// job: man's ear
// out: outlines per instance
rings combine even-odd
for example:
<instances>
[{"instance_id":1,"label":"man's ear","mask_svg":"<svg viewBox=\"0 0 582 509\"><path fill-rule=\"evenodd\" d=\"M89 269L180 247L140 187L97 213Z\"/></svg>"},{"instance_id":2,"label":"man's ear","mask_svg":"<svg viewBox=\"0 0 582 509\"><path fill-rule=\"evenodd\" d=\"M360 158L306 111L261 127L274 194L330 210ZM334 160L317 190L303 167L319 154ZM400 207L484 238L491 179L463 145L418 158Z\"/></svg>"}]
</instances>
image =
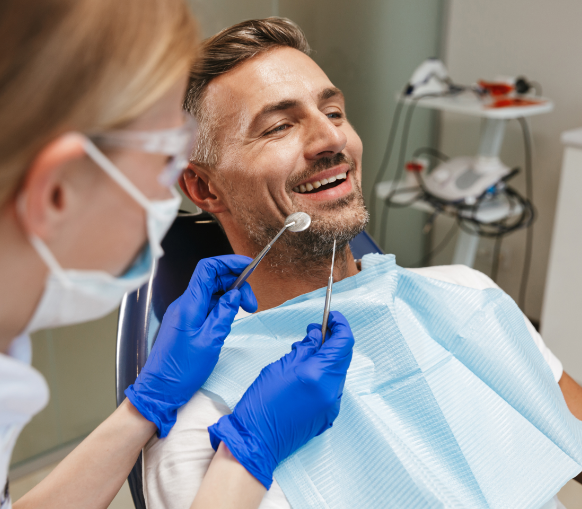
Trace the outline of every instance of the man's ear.
<instances>
[{"instance_id":1,"label":"man's ear","mask_svg":"<svg viewBox=\"0 0 582 509\"><path fill-rule=\"evenodd\" d=\"M34 234L46 240L55 233L67 216L69 196L66 183L66 175L72 164L85 158L84 139L79 133L68 133L58 137L45 146L36 156L30 165L23 185L16 199L17 215L26 231Z\"/></svg>"},{"instance_id":2,"label":"man's ear","mask_svg":"<svg viewBox=\"0 0 582 509\"><path fill-rule=\"evenodd\" d=\"M227 208L222 199L216 191L210 180L208 172L203 167L190 163L188 167L181 177L179 181L180 186L183 191L192 201L196 205L201 209L207 212L214 214L224 212Z\"/></svg>"}]
</instances>

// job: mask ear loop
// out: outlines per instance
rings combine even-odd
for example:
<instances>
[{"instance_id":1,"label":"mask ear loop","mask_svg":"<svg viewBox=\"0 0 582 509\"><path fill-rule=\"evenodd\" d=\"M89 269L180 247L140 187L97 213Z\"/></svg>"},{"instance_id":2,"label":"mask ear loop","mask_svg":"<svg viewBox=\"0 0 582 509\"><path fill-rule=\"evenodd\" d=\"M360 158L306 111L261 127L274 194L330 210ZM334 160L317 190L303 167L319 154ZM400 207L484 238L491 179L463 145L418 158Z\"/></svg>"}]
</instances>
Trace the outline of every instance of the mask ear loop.
<instances>
[{"instance_id":1,"label":"mask ear loop","mask_svg":"<svg viewBox=\"0 0 582 509\"><path fill-rule=\"evenodd\" d=\"M34 234L29 234L28 237L33 247L50 270L61 282L65 287L70 288L72 284L68 277L46 244L39 237Z\"/></svg>"},{"instance_id":2,"label":"mask ear loop","mask_svg":"<svg viewBox=\"0 0 582 509\"><path fill-rule=\"evenodd\" d=\"M25 232L26 235L30 243L44 263L49 269L51 273L55 275L65 287L70 288L72 284L65 272L44 241L35 234L33 233ZM23 218L26 211L27 195L23 192L17 200L17 213Z\"/></svg>"},{"instance_id":3,"label":"mask ear loop","mask_svg":"<svg viewBox=\"0 0 582 509\"><path fill-rule=\"evenodd\" d=\"M139 189L99 150L91 140L85 137L84 144L84 148L88 156L111 178L135 200L139 204L148 212L155 215L156 211L151 207L151 203Z\"/></svg>"},{"instance_id":4,"label":"mask ear loop","mask_svg":"<svg viewBox=\"0 0 582 509\"><path fill-rule=\"evenodd\" d=\"M165 220L163 212L159 211L155 205L155 202L151 201L115 166L89 138L85 137L84 142L84 148L88 156L111 178L135 200L139 204L144 208L148 216L152 216L159 220ZM152 243L150 233L148 233L148 242L154 255L159 254L160 247ZM180 196L174 186L169 188L172 195L172 200L181 200ZM149 218L147 222L149 226Z\"/></svg>"}]
</instances>

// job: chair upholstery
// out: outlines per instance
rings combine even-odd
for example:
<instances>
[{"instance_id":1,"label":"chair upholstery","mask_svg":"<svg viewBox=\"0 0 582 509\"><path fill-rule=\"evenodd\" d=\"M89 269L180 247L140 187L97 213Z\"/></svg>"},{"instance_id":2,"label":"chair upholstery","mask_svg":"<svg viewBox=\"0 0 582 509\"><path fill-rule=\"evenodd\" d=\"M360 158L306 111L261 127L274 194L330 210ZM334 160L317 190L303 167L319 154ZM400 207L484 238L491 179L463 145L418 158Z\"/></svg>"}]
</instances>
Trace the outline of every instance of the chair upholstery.
<instances>
[{"instance_id":1,"label":"chair upholstery","mask_svg":"<svg viewBox=\"0 0 582 509\"><path fill-rule=\"evenodd\" d=\"M168 232L162 243L165 254L159 261L155 274L149 281L136 291L125 296L120 307L117 336L116 369L116 386L117 406L125 399L124 391L135 379L145 363L156 337L164 314L168 306L185 291L198 261L203 258L234 253L219 223L208 214L204 213L197 215L181 212ZM127 479L136 509L145 509L142 480L142 458L141 454ZM364 254L382 251L367 233L363 232L349 243L355 258L361 258Z\"/></svg>"},{"instance_id":2,"label":"chair upholstery","mask_svg":"<svg viewBox=\"0 0 582 509\"><path fill-rule=\"evenodd\" d=\"M361 259L364 255L373 253L377 253L382 254L383 252L381 249L372 238L371 236L364 231L354 238L350 243L350 248L355 259Z\"/></svg>"}]
</instances>

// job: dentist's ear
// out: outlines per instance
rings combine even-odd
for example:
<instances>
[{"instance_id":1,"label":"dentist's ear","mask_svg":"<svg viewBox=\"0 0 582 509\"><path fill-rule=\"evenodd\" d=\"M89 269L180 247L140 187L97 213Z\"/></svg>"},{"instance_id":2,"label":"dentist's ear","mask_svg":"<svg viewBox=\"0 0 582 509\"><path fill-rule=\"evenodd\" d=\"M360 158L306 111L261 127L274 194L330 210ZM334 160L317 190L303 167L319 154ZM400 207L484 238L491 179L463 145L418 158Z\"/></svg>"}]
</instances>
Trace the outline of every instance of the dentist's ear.
<instances>
[{"instance_id":1,"label":"dentist's ear","mask_svg":"<svg viewBox=\"0 0 582 509\"><path fill-rule=\"evenodd\" d=\"M192 201L196 205L201 209L207 212L214 214L224 212L227 208L211 181L208 172L202 167L191 162L179 180L179 184L182 190Z\"/></svg>"},{"instance_id":2,"label":"dentist's ear","mask_svg":"<svg viewBox=\"0 0 582 509\"><path fill-rule=\"evenodd\" d=\"M68 133L60 136L47 144L36 156L31 163L20 192L16 199L17 216L27 232L33 233L46 240L57 232L68 217L72 213L70 175L85 158L84 139L79 133Z\"/></svg>"}]
</instances>

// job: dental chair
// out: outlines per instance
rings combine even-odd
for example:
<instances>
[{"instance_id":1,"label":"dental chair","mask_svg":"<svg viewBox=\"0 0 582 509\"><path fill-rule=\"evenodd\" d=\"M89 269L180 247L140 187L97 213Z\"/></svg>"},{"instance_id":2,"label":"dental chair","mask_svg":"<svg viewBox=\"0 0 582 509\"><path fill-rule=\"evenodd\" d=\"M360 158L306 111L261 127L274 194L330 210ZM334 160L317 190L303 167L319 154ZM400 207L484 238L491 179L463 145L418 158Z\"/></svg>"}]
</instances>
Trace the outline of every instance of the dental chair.
<instances>
[{"instance_id":1,"label":"dental chair","mask_svg":"<svg viewBox=\"0 0 582 509\"><path fill-rule=\"evenodd\" d=\"M116 398L118 407L125 398L124 390L135 381L151 350L167 307L185 291L198 261L203 258L234 253L227 238L217 221L207 213L193 214L181 211L164 239L162 244L165 254L159 261L153 276L146 284L131 294L126 294L120 307L117 336L116 367ZM141 453L128 478L129 486L136 509L146 509L142 481L142 456ZM357 260L367 253L383 253L367 232L362 232L349 244L354 256Z\"/></svg>"}]
</instances>

